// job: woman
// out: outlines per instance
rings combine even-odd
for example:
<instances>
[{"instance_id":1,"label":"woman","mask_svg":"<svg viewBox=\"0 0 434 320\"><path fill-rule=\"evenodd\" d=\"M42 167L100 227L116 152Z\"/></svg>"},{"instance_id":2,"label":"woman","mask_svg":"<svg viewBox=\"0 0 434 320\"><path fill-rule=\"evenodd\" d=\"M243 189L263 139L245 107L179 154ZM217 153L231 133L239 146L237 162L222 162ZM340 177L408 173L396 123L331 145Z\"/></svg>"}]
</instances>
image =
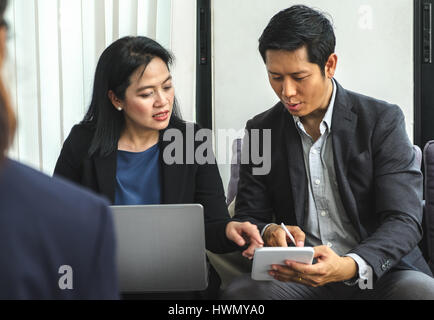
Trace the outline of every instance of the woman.
<instances>
[{"instance_id":1,"label":"woman","mask_svg":"<svg viewBox=\"0 0 434 320\"><path fill-rule=\"evenodd\" d=\"M250 247L242 254L251 258L255 247L262 246L262 240L256 227L249 223L242 223L231 221L227 209L221 180L216 164L168 164L163 155L165 148L171 143L162 139L167 129L175 129L183 135L183 159L186 154L186 123L180 119L176 105L174 89L169 68L172 62L171 54L156 42L146 37L125 37L115 42L106 49L101 56L96 69L92 101L84 120L73 128L63 147L55 169L55 174L63 176L106 196L114 205L198 203L204 206L206 246L208 250L218 253L233 251L237 248L232 241L241 246L246 243L242 236L251 238ZM209 291L214 293L206 298L214 298L219 286L219 280L215 270L211 268Z\"/></svg>"}]
</instances>

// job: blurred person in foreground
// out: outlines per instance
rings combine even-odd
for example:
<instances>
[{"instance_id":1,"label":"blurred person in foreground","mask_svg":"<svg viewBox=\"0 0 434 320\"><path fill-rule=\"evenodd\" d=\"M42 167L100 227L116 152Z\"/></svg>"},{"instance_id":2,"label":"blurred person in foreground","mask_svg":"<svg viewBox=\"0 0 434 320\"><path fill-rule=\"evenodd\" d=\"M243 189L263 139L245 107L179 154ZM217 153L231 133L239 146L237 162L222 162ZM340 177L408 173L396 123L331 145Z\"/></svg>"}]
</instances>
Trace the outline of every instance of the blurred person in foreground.
<instances>
[{"instance_id":1,"label":"blurred person in foreground","mask_svg":"<svg viewBox=\"0 0 434 320\"><path fill-rule=\"evenodd\" d=\"M0 78L0 268L0 299L119 299L115 258L115 240L112 217L106 201L61 179L52 178L8 158L6 153L13 140L16 124L9 97ZM7 4L7 0L0 0L0 66L2 66L6 51L7 25L3 18Z\"/></svg>"}]
</instances>

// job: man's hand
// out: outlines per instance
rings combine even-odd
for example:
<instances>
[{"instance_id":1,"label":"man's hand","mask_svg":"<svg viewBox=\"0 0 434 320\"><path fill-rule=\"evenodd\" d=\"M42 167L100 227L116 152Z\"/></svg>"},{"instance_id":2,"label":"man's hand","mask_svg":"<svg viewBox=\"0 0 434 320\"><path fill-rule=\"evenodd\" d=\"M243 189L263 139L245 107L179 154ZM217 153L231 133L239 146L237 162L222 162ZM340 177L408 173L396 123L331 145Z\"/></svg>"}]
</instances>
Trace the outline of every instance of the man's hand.
<instances>
[{"instance_id":1,"label":"man's hand","mask_svg":"<svg viewBox=\"0 0 434 320\"><path fill-rule=\"evenodd\" d=\"M275 247L288 247L287 239L290 241L288 236L287 236L285 231L279 226L274 224L270 224L267 228L264 233L264 241L266 246ZM304 247L305 234L299 227L295 226L287 226L288 231L292 234L295 240L298 247Z\"/></svg>"},{"instance_id":2,"label":"man's hand","mask_svg":"<svg viewBox=\"0 0 434 320\"><path fill-rule=\"evenodd\" d=\"M255 249L263 247L264 243L257 227L249 222L244 222L244 223L232 221L226 225L226 237L230 240L236 243L237 245L242 246L249 244L249 247L241 254L245 257L249 259L253 259Z\"/></svg>"},{"instance_id":3,"label":"man's hand","mask_svg":"<svg viewBox=\"0 0 434 320\"><path fill-rule=\"evenodd\" d=\"M318 262L313 265L307 265L291 261L285 261L286 266L278 265L273 265L271 271L270 269L269 274L279 281L288 282L298 282L309 286L316 287L324 286L328 283L344 281L353 278L357 273L357 264L351 257L339 257L333 250L326 246L314 247L315 252L314 255Z\"/></svg>"}]
</instances>

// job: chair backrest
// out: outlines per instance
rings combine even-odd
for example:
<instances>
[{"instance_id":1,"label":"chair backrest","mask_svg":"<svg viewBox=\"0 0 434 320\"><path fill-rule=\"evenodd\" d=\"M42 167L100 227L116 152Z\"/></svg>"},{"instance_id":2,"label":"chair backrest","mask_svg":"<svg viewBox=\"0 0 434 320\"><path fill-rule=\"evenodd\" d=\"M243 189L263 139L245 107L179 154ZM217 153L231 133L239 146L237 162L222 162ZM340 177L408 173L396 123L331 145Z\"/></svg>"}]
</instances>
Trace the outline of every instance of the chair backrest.
<instances>
[{"instance_id":1,"label":"chair backrest","mask_svg":"<svg viewBox=\"0 0 434 320\"><path fill-rule=\"evenodd\" d=\"M239 172L241 161L241 151L242 139L238 138L233 141L232 148L231 170L231 174L228 186L227 199L227 205L230 205L234 199L237 193L238 184L239 178Z\"/></svg>"},{"instance_id":2,"label":"chair backrest","mask_svg":"<svg viewBox=\"0 0 434 320\"><path fill-rule=\"evenodd\" d=\"M424 226L424 238L426 246L426 255L430 268L434 273L434 141L429 141L425 146L423 153L424 165L424 191L425 195Z\"/></svg>"},{"instance_id":3,"label":"chair backrest","mask_svg":"<svg viewBox=\"0 0 434 320\"><path fill-rule=\"evenodd\" d=\"M422 162L422 152L420 148L418 147L420 146L414 145L413 148L415 153L416 159L419 165L419 169L421 168Z\"/></svg>"},{"instance_id":4,"label":"chair backrest","mask_svg":"<svg viewBox=\"0 0 434 320\"><path fill-rule=\"evenodd\" d=\"M424 257L429 261L429 256L428 241L426 233L426 223L425 214L426 216L425 209L425 204L424 202L424 207L422 224L423 230L423 237L419 244L419 248L420 248L422 252ZM422 152L418 145L414 145L413 148L418 166L420 170L422 166Z\"/></svg>"}]
</instances>

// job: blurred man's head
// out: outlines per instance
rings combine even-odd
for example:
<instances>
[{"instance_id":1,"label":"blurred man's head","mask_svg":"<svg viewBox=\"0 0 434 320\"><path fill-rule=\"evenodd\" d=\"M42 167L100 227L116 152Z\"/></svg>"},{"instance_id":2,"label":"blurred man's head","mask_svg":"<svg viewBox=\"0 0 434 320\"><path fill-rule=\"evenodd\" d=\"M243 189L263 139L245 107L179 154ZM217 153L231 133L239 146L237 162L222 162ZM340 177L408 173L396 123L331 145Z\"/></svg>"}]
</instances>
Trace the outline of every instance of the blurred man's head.
<instances>
[{"instance_id":1,"label":"blurred man's head","mask_svg":"<svg viewBox=\"0 0 434 320\"><path fill-rule=\"evenodd\" d=\"M10 104L10 100L5 88L3 81L0 76L0 161L3 159L8 148L12 142L13 136L15 129L15 120L13 112ZM7 4L7 0L0 0L0 74L3 67L4 58L6 53L7 25L5 21L4 15L6 8Z\"/></svg>"}]
</instances>

